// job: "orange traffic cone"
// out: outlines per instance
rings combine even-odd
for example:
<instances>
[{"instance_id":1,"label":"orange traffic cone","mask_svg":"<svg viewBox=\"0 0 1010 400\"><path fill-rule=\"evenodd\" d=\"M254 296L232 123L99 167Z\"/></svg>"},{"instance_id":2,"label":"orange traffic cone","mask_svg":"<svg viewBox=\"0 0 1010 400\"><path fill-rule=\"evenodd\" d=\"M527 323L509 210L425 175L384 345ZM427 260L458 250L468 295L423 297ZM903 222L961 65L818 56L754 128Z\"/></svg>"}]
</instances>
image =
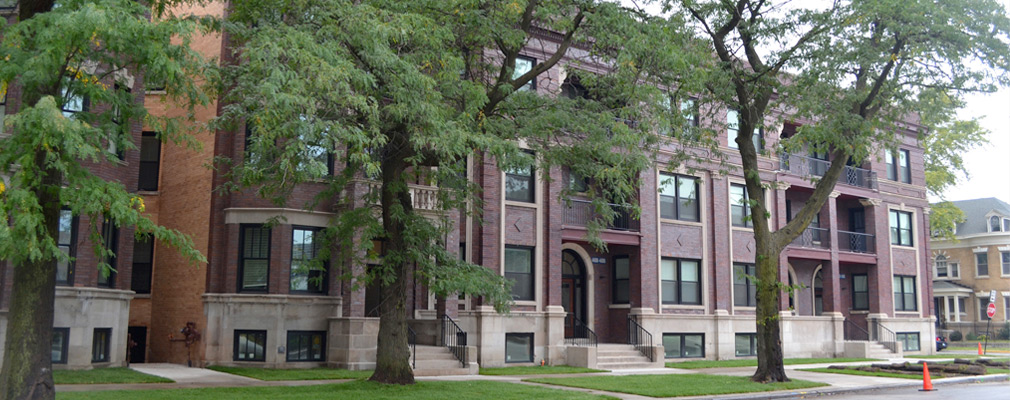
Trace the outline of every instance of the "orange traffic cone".
<instances>
[{"instance_id":1,"label":"orange traffic cone","mask_svg":"<svg viewBox=\"0 0 1010 400\"><path fill-rule=\"evenodd\" d=\"M934 391L933 385L932 385L927 363L923 361L923 388L919 391Z\"/></svg>"},{"instance_id":2,"label":"orange traffic cone","mask_svg":"<svg viewBox=\"0 0 1010 400\"><path fill-rule=\"evenodd\" d=\"M978 342L978 355L983 355L983 351L982 346L980 342Z\"/></svg>"}]
</instances>

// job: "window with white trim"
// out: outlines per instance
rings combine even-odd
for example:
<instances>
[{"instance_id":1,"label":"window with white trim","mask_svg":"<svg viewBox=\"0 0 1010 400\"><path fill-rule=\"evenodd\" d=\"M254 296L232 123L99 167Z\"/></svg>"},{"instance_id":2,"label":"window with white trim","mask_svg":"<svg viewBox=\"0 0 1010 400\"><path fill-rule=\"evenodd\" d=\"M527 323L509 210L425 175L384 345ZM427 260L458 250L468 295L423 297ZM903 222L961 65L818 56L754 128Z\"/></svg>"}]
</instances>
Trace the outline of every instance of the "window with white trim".
<instances>
[{"instance_id":1,"label":"window with white trim","mask_svg":"<svg viewBox=\"0 0 1010 400\"><path fill-rule=\"evenodd\" d=\"M889 215L891 245L909 246L913 246L912 227L912 213L910 212L894 210L890 210Z\"/></svg>"},{"instance_id":2,"label":"window with white trim","mask_svg":"<svg viewBox=\"0 0 1010 400\"><path fill-rule=\"evenodd\" d=\"M733 267L733 287L734 291L733 296L735 306L741 306L752 307L756 306L756 285L752 279L755 275L755 265L751 264L746 264L736 263Z\"/></svg>"},{"instance_id":3,"label":"window with white trim","mask_svg":"<svg viewBox=\"0 0 1010 400\"><path fill-rule=\"evenodd\" d=\"M974 253L976 264L976 276L989 276L988 263L988 252L980 252L978 253Z\"/></svg>"},{"instance_id":4,"label":"window with white trim","mask_svg":"<svg viewBox=\"0 0 1010 400\"><path fill-rule=\"evenodd\" d=\"M661 187L660 198L660 216L663 218L698 222L700 217L698 195L698 179L694 177L664 173L660 173L660 183Z\"/></svg>"},{"instance_id":5,"label":"window with white trim","mask_svg":"<svg viewBox=\"0 0 1010 400\"><path fill-rule=\"evenodd\" d=\"M1010 275L1010 251L1000 251L1001 261L1001 271L1002 275Z\"/></svg>"},{"instance_id":6,"label":"window with white trim","mask_svg":"<svg viewBox=\"0 0 1010 400\"><path fill-rule=\"evenodd\" d=\"M513 281L511 293L514 300L535 300L535 294L534 265L533 258L534 248L525 246L515 246L507 245L505 249L505 278Z\"/></svg>"},{"instance_id":7,"label":"window with white trim","mask_svg":"<svg viewBox=\"0 0 1010 400\"><path fill-rule=\"evenodd\" d=\"M893 278L894 302L894 307L896 311L917 311L916 295L917 291L915 283L915 276L905 276L895 275Z\"/></svg>"},{"instance_id":8,"label":"window with white trim","mask_svg":"<svg viewBox=\"0 0 1010 400\"><path fill-rule=\"evenodd\" d=\"M750 208L749 197L746 186L739 184L730 184L729 196L731 211L731 221L733 226L746 227L753 227L753 222L750 216Z\"/></svg>"},{"instance_id":9,"label":"window with white trim","mask_svg":"<svg viewBox=\"0 0 1010 400\"><path fill-rule=\"evenodd\" d=\"M536 64L536 59L524 56L517 56L515 60L515 67L513 71L512 78L514 80L520 77L533 69ZM535 91L536 87L536 77L517 89L521 91Z\"/></svg>"},{"instance_id":10,"label":"window with white trim","mask_svg":"<svg viewBox=\"0 0 1010 400\"><path fill-rule=\"evenodd\" d=\"M889 152L886 157L887 175L889 180L907 183L911 183L909 160L909 150L900 149L895 152Z\"/></svg>"}]
</instances>

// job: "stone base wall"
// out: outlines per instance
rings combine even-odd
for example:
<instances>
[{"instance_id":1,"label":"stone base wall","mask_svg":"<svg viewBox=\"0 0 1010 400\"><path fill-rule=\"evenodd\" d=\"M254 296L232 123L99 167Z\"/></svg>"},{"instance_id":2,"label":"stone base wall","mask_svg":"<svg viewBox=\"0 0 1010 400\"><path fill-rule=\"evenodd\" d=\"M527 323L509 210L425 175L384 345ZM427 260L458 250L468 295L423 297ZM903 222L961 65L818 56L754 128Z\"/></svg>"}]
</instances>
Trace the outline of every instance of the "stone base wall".
<instances>
[{"instance_id":1,"label":"stone base wall","mask_svg":"<svg viewBox=\"0 0 1010 400\"><path fill-rule=\"evenodd\" d=\"M345 368L351 370L374 370L376 362L377 336L379 329L379 318L357 317L339 317L328 319L329 328L327 356L327 366L334 368Z\"/></svg>"},{"instance_id":2,"label":"stone base wall","mask_svg":"<svg viewBox=\"0 0 1010 400\"><path fill-rule=\"evenodd\" d=\"M69 328L69 335L66 364L53 364L54 369L84 369L126 366L127 331L129 319L130 302L135 294L131 291L80 287L56 287L54 327L61 328ZM92 363L94 332L95 328L111 328L107 362ZM2 327L6 330L6 317Z\"/></svg>"}]
</instances>

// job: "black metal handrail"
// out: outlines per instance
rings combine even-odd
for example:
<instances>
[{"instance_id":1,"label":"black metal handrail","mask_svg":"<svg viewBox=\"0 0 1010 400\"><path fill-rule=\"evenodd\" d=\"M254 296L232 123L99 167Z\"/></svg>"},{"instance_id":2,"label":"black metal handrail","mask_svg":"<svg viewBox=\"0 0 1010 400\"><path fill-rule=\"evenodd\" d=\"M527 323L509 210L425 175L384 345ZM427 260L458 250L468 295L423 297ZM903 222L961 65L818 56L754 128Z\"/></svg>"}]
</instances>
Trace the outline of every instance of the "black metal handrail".
<instances>
[{"instance_id":1,"label":"black metal handrail","mask_svg":"<svg viewBox=\"0 0 1010 400\"><path fill-rule=\"evenodd\" d=\"M896 334L892 331L885 327L883 325L880 320L873 320L874 329L870 330L874 335L872 339L873 340L889 348L892 353L897 353L897 341Z\"/></svg>"},{"instance_id":2,"label":"black metal handrail","mask_svg":"<svg viewBox=\"0 0 1010 400\"><path fill-rule=\"evenodd\" d=\"M790 244L802 247L819 248L829 248L829 230L824 228L808 227L798 236Z\"/></svg>"},{"instance_id":3,"label":"black metal handrail","mask_svg":"<svg viewBox=\"0 0 1010 400\"><path fill-rule=\"evenodd\" d=\"M792 154L782 154L780 157L780 169L801 176L815 176L819 177L824 175L830 166L831 162L826 160ZM844 170L838 180L838 183L847 185L872 189L876 189L876 173L872 171L857 167L849 166L845 166Z\"/></svg>"},{"instance_id":4,"label":"black metal handrail","mask_svg":"<svg viewBox=\"0 0 1010 400\"><path fill-rule=\"evenodd\" d=\"M467 367L467 335L449 315L443 315L442 324L442 342L461 363L463 367Z\"/></svg>"},{"instance_id":5,"label":"black metal handrail","mask_svg":"<svg viewBox=\"0 0 1010 400\"><path fill-rule=\"evenodd\" d=\"M590 221L599 217L591 201L576 199L570 199L567 206L564 210L564 224L574 226L586 226ZM625 206L614 204L607 204L613 209L616 214L613 220L606 229L637 232L639 230L639 221L632 218L631 213Z\"/></svg>"},{"instance_id":6,"label":"black metal handrail","mask_svg":"<svg viewBox=\"0 0 1010 400\"><path fill-rule=\"evenodd\" d=\"M875 236L871 234L838 230L838 242L839 250L842 251L857 253L875 253Z\"/></svg>"},{"instance_id":7,"label":"black metal handrail","mask_svg":"<svg viewBox=\"0 0 1010 400\"><path fill-rule=\"evenodd\" d=\"M566 343L570 345L584 347L598 347L598 341L597 334L582 321L571 314L567 314L566 319L571 323L572 329L572 335L565 338Z\"/></svg>"},{"instance_id":8,"label":"black metal handrail","mask_svg":"<svg viewBox=\"0 0 1010 400\"><path fill-rule=\"evenodd\" d=\"M628 342L632 345L652 362L655 362L654 357L652 335L639 324L634 316L629 316L628 319L629 324L628 337Z\"/></svg>"},{"instance_id":9,"label":"black metal handrail","mask_svg":"<svg viewBox=\"0 0 1010 400\"><path fill-rule=\"evenodd\" d=\"M852 341L869 341L870 336L866 329L858 324L854 321L850 319L845 319L844 330L844 339Z\"/></svg>"},{"instance_id":10,"label":"black metal handrail","mask_svg":"<svg viewBox=\"0 0 1010 400\"><path fill-rule=\"evenodd\" d=\"M409 326L407 326L408 334L408 345L410 346L412 355L411 360L411 365L412 369L416 368L416 332Z\"/></svg>"}]
</instances>

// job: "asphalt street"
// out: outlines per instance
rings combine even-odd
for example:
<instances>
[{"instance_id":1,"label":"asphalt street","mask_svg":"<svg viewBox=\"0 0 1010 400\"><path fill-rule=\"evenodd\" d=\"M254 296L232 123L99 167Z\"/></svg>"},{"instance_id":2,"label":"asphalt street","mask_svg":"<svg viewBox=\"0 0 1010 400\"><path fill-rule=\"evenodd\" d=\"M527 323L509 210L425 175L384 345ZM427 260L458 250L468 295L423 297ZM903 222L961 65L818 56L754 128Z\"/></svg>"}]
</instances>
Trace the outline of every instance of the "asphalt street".
<instances>
[{"instance_id":1,"label":"asphalt street","mask_svg":"<svg viewBox=\"0 0 1010 400\"><path fill-rule=\"evenodd\" d=\"M849 394L840 394L822 397L826 399L876 399L899 400L946 400L951 399L1010 400L1010 382L995 382L993 383L972 383L937 386L935 391L929 392L918 391L921 388L899 388L856 392ZM794 399L809 398L810 397L800 397L794 397Z\"/></svg>"}]
</instances>

